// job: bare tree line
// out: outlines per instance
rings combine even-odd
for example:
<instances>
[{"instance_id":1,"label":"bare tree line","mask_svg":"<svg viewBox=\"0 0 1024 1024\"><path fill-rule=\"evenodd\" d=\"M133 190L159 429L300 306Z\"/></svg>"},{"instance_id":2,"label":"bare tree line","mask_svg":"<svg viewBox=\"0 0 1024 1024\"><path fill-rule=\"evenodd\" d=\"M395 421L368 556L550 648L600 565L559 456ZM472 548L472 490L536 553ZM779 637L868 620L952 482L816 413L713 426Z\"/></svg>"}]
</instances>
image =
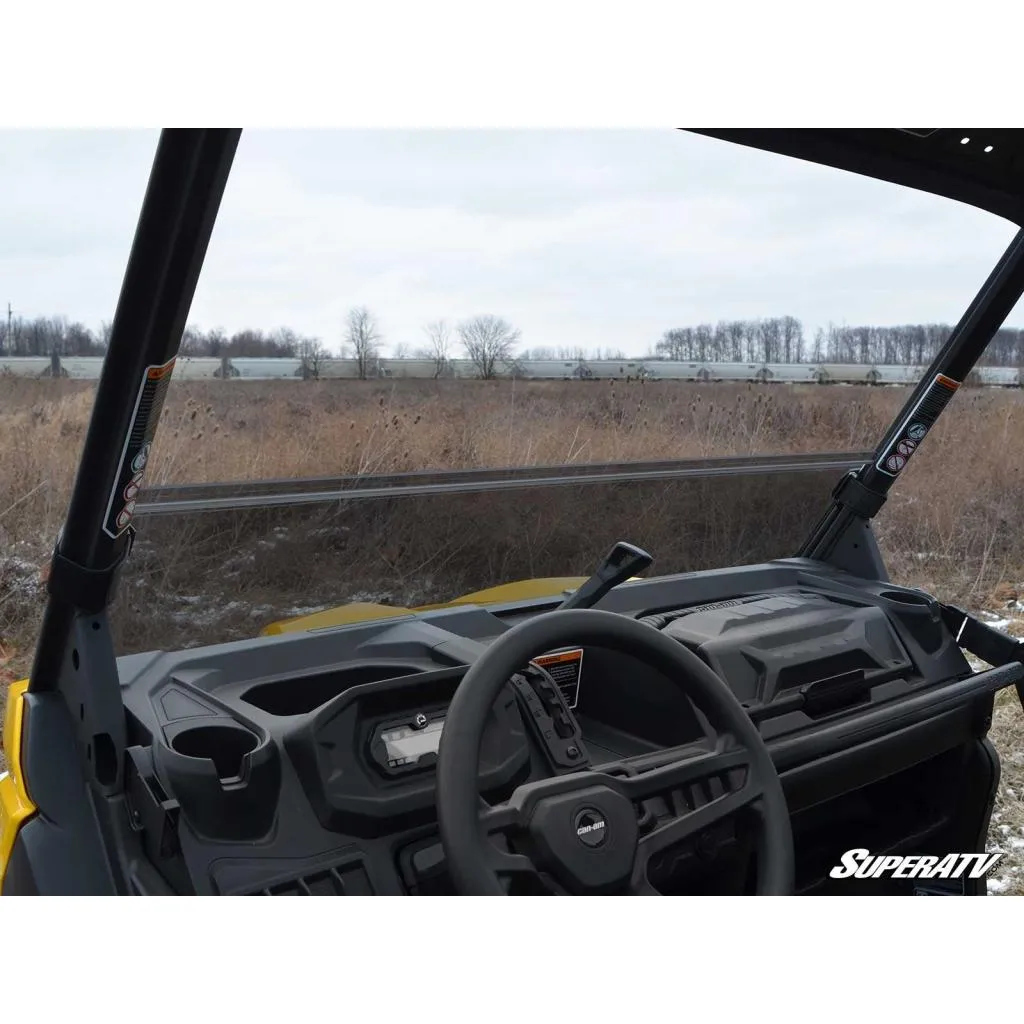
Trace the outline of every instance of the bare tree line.
<instances>
[{"instance_id":1,"label":"bare tree line","mask_svg":"<svg viewBox=\"0 0 1024 1024\"><path fill-rule=\"evenodd\" d=\"M695 362L726 362L791 363L803 361L805 345L803 325L798 319L790 316L753 320L720 321L716 326L709 323L671 329L654 345L654 355L671 360Z\"/></svg>"},{"instance_id":2,"label":"bare tree line","mask_svg":"<svg viewBox=\"0 0 1024 1024\"><path fill-rule=\"evenodd\" d=\"M298 334L289 328L280 328L269 332L256 329L246 329L229 335L219 328L204 331L189 325L184 332L179 352L184 356L192 357L293 358L300 357L304 350L315 346L319 340Z\"/></svg>"},{"instance_id":3,"label":"bare tree line","mask_svg":"<svg viewBox=\"0 0 1024 1024\"><path fill-rule=\"evenodd\" d=\"M952 326L944 324L915 324L888 326L830 324L816 329L812 338L807 339L802 322L794 316L750 320L732 320L671 329L655 344L651 353L654 357L689 362L802 363L836 363L892 365L923 365L931 361L951 334ZM1005 328L998 331L979 362L983 365L1024 366L1024 329Z\"/></svg>"},{"instance_id":4,"label":"bare tree line","mask_svg":"<svg viewBox=\"0 0 1024 1024\"><path fill-rule=\"evenodd\" d=\"M503 318L488 314L472 317L453 325L442 319L424 326L425 342L411 353L434 362L436 376L443 376L453 355L456 337L468 358L476 365L481 376L491 379L515 358L513 350L520 340L520 331ZM301 335L286 326L270 331L249 328L229 335L221 327L204 331L190 324L183 333L179 352L183 357L230 358L300 358L309 375L317 376L321 362L333 354L319 337ZM110 323L103 323L98 333L65 317L27 319L19 317L0 323L0 354L18 357L100 356L105 353L110 338ZM350 309L343 324L341 345L334 355L356 359L360 378L373 377L383 338L377 319L364 305ZM409 345L395 345L396 358L409 354Z\"/></svg>"},{"instance_id":5,"label":"bare tree line","mask_svg":"<svg viewBox=\"0 0 1024 1024\"><path fill-rule=\"evenodd\" d=\"M588 360L625 360L629 358L623 349L614 347L589 349L579 346L541 346L523 350L519 355L520 359L541 361L547 360L583 363Z\"/></svg>"},{"instance_id":6,"label":"bare tree line","mask_svg":"<svg viewBox=\"0 0 1024 1024\"><path fill-rule=\"evenodd\" d=\"M491 380L515 358L513 350L520 340L520 331L503 318L488 314L470 318L453 325L443 318L423 326L424 342L412 349L405 343L397 343L393 348L394 358L412 357L433 362L435 379L444 376L449 369L456 337L482 378ZM346 356L350 350L358 364L358 376L364 379L371 375L380 355L381 332L377 320L366 307L356 307L348 312L341 355Z\"/></svg>"},{"instance_id":7,"label":"bare tree line","mask_svg":"<svg viewBox=\"0 0 1024 1024\"><path fill-rule=\"evenodd\" d=\"M502 317L486 314L469 318L454 325L443 319L427 323L423 328L424 342L413 348L400 341L393 349L395 359L412 357L433 362L435 379L444 376L449 370L457 337L467 358L471 360L482 379L492 379L515 358L514 349L521 339L521 332ZM380 353L381 332L375 317L364 307L356 307L349 312L346 323L342 355L352 352L358 364L358 376L364 379L371 375Z\"/></svg>"},{"instance_id":8,"label":"bare tree line","mask_svg":"<svg viewBox=\"0 0 1024 1024\"><path fill-rule=\"evenodd\" d=\"M32 318L14 317L0 321L0 353L13 356L50 356L54 354L73 356L98 356L104 354L109 337L109 324L104 323L96 333L77 321L72 322L65 316Z\"/></svg>"},{"instance_id":9,"label":"bare tree line","mask_svg":"<svg viewBox=\"0 0 1024 1024\"><path fill-rule=\"evenodd\" d=\"M860 363L894 365L921 365L930 361L951 334L949 324L913 324L893 326L834 325L818 328L809 339L799 318L787 316L744 320L725 320L669 329L648 350L645 357L692 362L803 363ZM341 326L340 344L333 353L320 338L302 335L285 326L272 331L248 329L229 334L219 328L204 331L190 324L182 335L181 354L185 356L225 358L299 358L310 375L317 376L321 362L332 355L357 359L359 377L373 376L384 338L378 321L364 305L351 308ZM424 325L419 345L400 342L391 347L395 358L413 357L432 361L436 378L446 375L457 352L472 361L480 377L492 378L519 359L576 361L628 358L620 348L586 349L576 346L527 348L517 351L522 339L520 330L503 318L487 313L456 322L440 319ZM106 352L111 326L105 321L97 332L65 317L14 318L0 321L0 354L19 356L97 356ZM980 362L984 365L1024 366L1024 329L1004 328L997 332Z\"/></svg>"}]
</instances>

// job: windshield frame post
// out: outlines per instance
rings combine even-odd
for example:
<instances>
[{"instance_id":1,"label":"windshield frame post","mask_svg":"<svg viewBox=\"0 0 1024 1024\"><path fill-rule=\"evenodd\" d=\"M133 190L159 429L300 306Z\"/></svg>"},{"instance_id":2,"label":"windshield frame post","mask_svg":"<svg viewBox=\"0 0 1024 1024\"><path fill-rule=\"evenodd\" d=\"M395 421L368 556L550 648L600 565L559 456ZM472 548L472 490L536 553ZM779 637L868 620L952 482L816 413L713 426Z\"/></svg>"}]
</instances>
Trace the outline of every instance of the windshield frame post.
<instances>
[{"instance_id":1,"label":"windshield frame post","mask_svg":"<svg viewBox=\"0 0 1024 1024\"><path fill-rule=\"evenodd\" d=\"M33 870L43 872L42 889L104 895L165 891L168 886L146 861L126 790L129 732L107 610L121 566L131 547L135 492L140 488L153 434L240 136L239 129L162 129L119 297L66 519L57 539L47 582L48 596L23 706L20 761L37 814L23 828L37 851Z\"/></svg>"},{"instance_id":2,"label":"windshield frame post","mask_svg":"<svg viewBox=\"0 0 1024 1024\"><path fill-rule=\"evenodd\" d=\"M29 681L29 693L57 689L74 613L98 614L104 612L112 596L114 578L131 545L132 529L113 539L102 528L132 426L139 389L147 367L166 364L176 356L240 135L239 129L164 129L160 136L123 281L65 522L57 538L48 583L48 597Z\"/></svg>"},{"instance_id":3,"label":"windshield frame post","mask_svg":"<svg viewBox=\"0 0 1024 1024\"><path fill-rule=\"evenodd\" d=\"M902 430L939 378L948 378L957 389L962 385L993 338L1024 294L1024 228L1020 228L965 312L876 447L871 461L841 479L833 493L833 501L796 556L829 563L850 530L860 529L877 515L899 475L883 472L879 467L892 445L900 440ZM929 432L946 405L939 405L929 426Z\"/></svg>"}]
</instances>

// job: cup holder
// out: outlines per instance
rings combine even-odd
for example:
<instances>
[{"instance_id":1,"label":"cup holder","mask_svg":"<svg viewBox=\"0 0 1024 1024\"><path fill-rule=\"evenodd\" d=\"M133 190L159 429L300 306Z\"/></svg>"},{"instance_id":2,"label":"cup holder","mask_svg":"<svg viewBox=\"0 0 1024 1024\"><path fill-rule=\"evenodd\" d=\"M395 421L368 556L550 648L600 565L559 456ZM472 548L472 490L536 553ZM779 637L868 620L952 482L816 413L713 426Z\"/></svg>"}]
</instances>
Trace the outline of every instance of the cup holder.
<instances>
[{"instance_id":1,"label":"cup holder","mask_svg":"<svg viewBox=\"0 0 1024 1024\"><path fill-rule=\"evenodd\" d=\"M259 746L259 739L253 734L238 728L216 725L208 725L189 729L178 734L171 742L171 749L186 757L197 759L208 759L213 761L217 776L224 783L241 782L245 757Z\"/></svg>"},{"instance_id":2,"label":"cup holder","mask_svg":"<svg viewBox=\"0 0 1024 1024\"><path fill-rule=\"evenodd\" d=\"M207 838L231 841L250 841L265 836L273 824L281 781L281 767L277 747L247 728L225 717L216 723L190 724L166 733L166 743L157 742L153 756L165 775L169 790L178 802L182 814L194 829Z\"/></svg>"},{"instance_id":3,"label":"cup holder","mask_svg":"<svg viewBox=\"0 0 1024 1024\"><path fill-rule=\"evenodd\" d=\"M942 647L945 637L941 613L936 601L928 596L919 592L888 589L880 592L879 597L890 604L892 612L902 623L926 653L933 654Z\"/></svg>"},{"instance_id":4,"label":"cup holder","mask_svg":"<svg viewBox=\"0 0 1024 1024\"><path fill-rule=\"evenodd\" d=\"M892 602L913 607L930 609L932 606L932 601L925 596L911 591L886 590L881 592L879 596L884 599Z\"/></svg>"}]
</instances>

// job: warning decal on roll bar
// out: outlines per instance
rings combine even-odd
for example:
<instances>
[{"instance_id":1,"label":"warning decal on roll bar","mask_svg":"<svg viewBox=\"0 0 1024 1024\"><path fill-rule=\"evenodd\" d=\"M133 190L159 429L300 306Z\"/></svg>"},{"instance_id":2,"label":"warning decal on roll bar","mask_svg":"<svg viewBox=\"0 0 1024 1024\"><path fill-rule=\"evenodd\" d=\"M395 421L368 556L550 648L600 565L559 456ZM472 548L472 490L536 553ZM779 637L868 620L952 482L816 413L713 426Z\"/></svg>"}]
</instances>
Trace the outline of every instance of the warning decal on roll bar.
<instances>
[{"instance_id":1,"label":"warning decal on roll bar","mask_svg":"<svg viewBox=\"0 0 1024 1024\"><path fill-rule=\"evenodd\" d=\"M901 426L894 439L887 447L876 463L877 470L891 477L897 477L959 387L961 383L939 373L916 404Z\"/></svg>"},{"instance_id":2,"label":"warning decal on roll bar","mask_svg":"<svg viewBox=\"0 0 1024 1024\"><path fill-rule=\"evenodd\" d=\"M533 663L546 670L558 686L570 710L575 709L578 701L583 654L583 648L573 648L546 653L532 659Z\"/></svg>"},{"instance_id":3,"label":"warning decal on roll bar","mask_svg":"<svg viewBox=\"0 0 1024 1024\"><path fill-rule=\"evenodd\" d=\"M109 498L103 526L104 533L115 539L127 530L132 520L154 436L175 362L173 358L165 364L146 367L140 384L127 439L121 457L114 485Z\"/></svg>"}]
</instances>

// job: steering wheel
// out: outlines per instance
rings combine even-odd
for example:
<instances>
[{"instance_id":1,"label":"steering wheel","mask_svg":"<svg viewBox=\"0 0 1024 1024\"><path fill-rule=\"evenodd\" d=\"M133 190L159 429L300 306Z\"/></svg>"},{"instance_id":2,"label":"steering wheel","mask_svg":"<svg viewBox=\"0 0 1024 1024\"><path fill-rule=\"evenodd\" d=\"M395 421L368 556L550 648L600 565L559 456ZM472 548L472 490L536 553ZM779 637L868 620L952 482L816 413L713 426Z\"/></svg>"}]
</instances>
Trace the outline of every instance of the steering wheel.
<instances>
[{"instance_id":1,"label":"steering wheel","mask_svg":"<svg viewBox=\"0 0 1024 1024\"><path fill-rule=\"evenodd\" d=\"M779 776L757 728L722 679L692 651L643 622L608 611L581 609L548 612L515 626L495 640L465 674L451 702L440 740L436 773L436 799L441 842L455 889L463 895L507 895L502 879L520 873L549 876L569 894L616 893L634 895L661 895L647 878L651 858L738 812L749 810L758 817L757 895L792 895L794 868L793 839L787 805ZM508 680L541 653L569 644L592 644L634 656L669 677L704 714L715 731L714 739L680 748L652 768L630 757L602 771L587 769L521 784L505 802L491 807L478 793L478 769L482 736L490 709ZM678 794L687 786L716 778L718 796L692 810ZM499 849L491 837L503 836L511 852Z\"/></svg>"}]
</instances>

